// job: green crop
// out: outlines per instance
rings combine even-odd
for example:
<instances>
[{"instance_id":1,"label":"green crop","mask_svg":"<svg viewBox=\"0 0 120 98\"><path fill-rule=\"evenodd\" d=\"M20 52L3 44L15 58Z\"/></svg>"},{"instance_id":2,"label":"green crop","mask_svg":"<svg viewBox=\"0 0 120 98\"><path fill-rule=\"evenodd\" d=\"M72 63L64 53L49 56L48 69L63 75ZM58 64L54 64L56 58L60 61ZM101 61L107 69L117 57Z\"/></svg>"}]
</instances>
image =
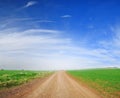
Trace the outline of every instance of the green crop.
<instances>
[{"instance_id":1,"label":"green crop","mask_svg":"<svg viewBox=\"0 0 120 98\"><path fill-rule=\"evenodd\" d=\"M68 71L68 73L69 73L80 80L81 81L85 83L91 87L99 91L104 97L105 98L120 98L120 69L116 69L118 68L114 69L96 69L82 70L78 70Z\"/></svg>"},{"instance_id":2,"label":"green crop","mask_svg":"<svg viewBox=\"0 0 120 98\"><path fill-rule=\"evenodd\" d=\"M7 88L19 85L27 82L32 79L37 78L45 77L46 76L50 74L51 72L44 71L46 72L42 71L28 71L20 70L22 71L18 70L0 70L0 89Z\"/></svg>"}]
</instances>

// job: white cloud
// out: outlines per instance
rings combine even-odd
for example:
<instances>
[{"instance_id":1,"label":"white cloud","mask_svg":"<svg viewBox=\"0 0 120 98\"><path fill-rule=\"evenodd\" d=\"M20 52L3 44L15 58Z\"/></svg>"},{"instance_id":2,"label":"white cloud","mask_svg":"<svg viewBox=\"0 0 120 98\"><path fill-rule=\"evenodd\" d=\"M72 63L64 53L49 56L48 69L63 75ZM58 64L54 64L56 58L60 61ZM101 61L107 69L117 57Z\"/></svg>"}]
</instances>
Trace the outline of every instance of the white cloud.
<instances>
[{"instance_id":1,"label":"white cloud","mask_svg":"<svg viewBox=\"0 0 120 98\"><path fill-rule=\"evenodd\" d=\"M22 32L18 31L17 31L13 33L3 31L5 32L4 34L2 33L0 37L0 42L1 50L3 47L3 50L10 49L14 49L12 50L16 49L20 49L25 47L29 47L29 45L36 44L44 45L45 44L56 44L61 43L65 43L67 42L66 38L65 41L63 38L63 40L59 38L54 37L54 35L58 36L56 35L60 32L55 30L41 29L28 29L30 30L20 31ZM37 35L35 34L36 32L37 34Z\"/></svg>"},{"instance_id":2,"label":"white cloud","mask_svg":"<svg viewBox=\"0 0 120 98\"><path fill-rule=\"evenodd\" d=\"M38 3L37 1L31 1L27 2L27 4L22 8L26 8L34 5Z\"/></svg>"},{"instance_id":3,"label":"white cloud","mask_svg":"<svg viewBox=\"0 0 120 98\"><path fill-rule=\"evenodd\" d=\"M94 24L93 26L92 24L88 26L89 29L93 29L94 28Z\"/></svg>"},{"instance_id":4,"label":"white cloud","mask_svg":"<svg viewBox=\"0 0 120 98\"><path fill-rule=\"evenodd\" d=\"M88 49L84 47L79 46L75 46L70 38L63 38L61 31L56 30L42 29L27 29L23 31L19 31L19 29L14 29L10 28L12 29L4 30L4 33L1 33L0 40L0 60L1 64L0 67L8 68L15 69L13 68L30 69L38 69L42 70L47 69L68 69L85 68L98 67L108 65L112 62L116 62L116 60L104 49ZM107 61L111 62L109 63L103 63ZM35 34L36 32L37 34L37 35Z\"/></svg>"},{"instance_id":5,"label":"white cloud","mask_svg":"<svg viewBox=\"0 0 120 98\"><path fill-rule=\"evenodd\" d=\"M119 66L120 64L119 59L115 58L120 56L117 55L120 54L119 49L120 48L119 44L120 40L120 36L119 29L115 29L116 34L115 35L113 39L108 43L108 41L101 41L100 46L101 44L101 48L91 48L90 50L89 44L87 48L81 45L76 45L75 41L74 41L70 38L64 36L65 32L59 30L49 29L34 28L32 27L28 28L24 28L24 25L22 29L17 26L19 28L7 28L7 25L6 28L0 30L0 68L17 69L40 69L38 70L47 69L73 69L90 68L95 67L114 66ZM32 20L34 19L27 18L23 18L19 19L15 18L14 21L21 21ZM53 21L41 20L36 20L39 22L51 22Z\"/></svg>"},{"instance_id":6,"label":"white cloud","mask_svg":"<svg viewBox=\"0 0 120 98\"><path fill-rule=\"evenodd\" d=\"M38 20L34 22L43 23L54 23L56 21L46 20Z\"/></svg>"},{"instance_id":7,"label":"white cloud","mask_svg":"<svg viewBox=\"0 0 120 98\"><path fill-rule=\"evenodd\" d=\"M3 20L1 20L0 25L1 23L0 28L1 29L3 29L7 28L5 29L16 27L14 26L18 26L19 23L24 22L25 23L29 21L30 22L34 20L35 19L27 17L21 18L23 17L19 18L13 18L9 17L11 18L8 17L7 19Z\"/></svg>"},{"instance_id":8,"label":"white cloud","mask_svg":"<svg viewBox=\"0 0 120 98\"><path fill-rule=\"evenodd\" d=\"M114 27L110 27L110 28L112 32L112 34L110 33L108 33L110 37L111 35L111 39L106 41L107 40L100 41L100 44L104 46L102 47L108 48L113 50L115 49L116 51L116 49L120 49L120 25L118 25ZM109 42L108 43L108 41L109 41ZM113 48L114 48L114 49L113 49Z\"/></svg>"},{"instance_id":9,"label":"white cloud","mask_svg":"<svg viewBox=\"0 0 120 98\"><path fill-rule=\"evenodd\" d=\"M69 15L64 15L60 17L64 18L71 18L73 16Z\"/></svg>"},{"instance_id":10,"label":"white cloud","mask_svg":"<svg viewBox=\"0 0 120 98\"><path fill-rule=\"evenodd\" d=\"M59 34L60 32L56 30L44 29L31 29L27 30L20 33L27 34L32 34L30 33L34 34L37 33L50 34Z\"/></svg>"},{"instance_id":11,"label":"white cloud","mask_svg":"<svg viewBox=\"0 0 120 98\"><path fill-rule=\"evenodd\" d=\"M25 24L30 24L28 25L32 24L30 25L39 23L43 24L44 23L55 23L55 21L49 20L44 20L37 18L36 18L23 17L19 18L9 18L5 20L0 22L1 23L0 28L7 28L10 27L8 26L13 27L13 25L18 26L18 24L22 23L23 21L25 26Z\"/></svg>"}]
</instances>

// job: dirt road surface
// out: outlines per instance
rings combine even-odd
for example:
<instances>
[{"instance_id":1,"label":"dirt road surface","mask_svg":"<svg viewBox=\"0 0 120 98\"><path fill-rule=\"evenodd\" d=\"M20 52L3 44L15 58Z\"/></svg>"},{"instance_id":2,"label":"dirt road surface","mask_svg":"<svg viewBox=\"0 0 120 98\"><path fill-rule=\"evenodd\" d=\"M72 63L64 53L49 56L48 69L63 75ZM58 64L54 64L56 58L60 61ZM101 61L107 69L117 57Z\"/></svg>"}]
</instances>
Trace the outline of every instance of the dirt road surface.
<instances>
[{"instance_id":1,"label":"dirt road surface","mask_svg":"<svg viewBox=\"0 0 120 98\"><path fill-rule=\"evenodd\" d=\"M22 93L22 91L21 91L16 94L7 94L5 97L2 92L2 96L0 96L0 98L101 98L100 96L92 91L88 88L84 86L79 84L76 80L70 77L67 73L63 71L58 71L60 72L57 72L52 75L46 79L39 83L38 81L36 84L36 86L29 88L30 89L26 90L30 92ZM31 89L30 91L28 90ZM32 89L33 88L35 89ZM20 94L21 93L23 94Z\"/></svg>"}]
</instances>

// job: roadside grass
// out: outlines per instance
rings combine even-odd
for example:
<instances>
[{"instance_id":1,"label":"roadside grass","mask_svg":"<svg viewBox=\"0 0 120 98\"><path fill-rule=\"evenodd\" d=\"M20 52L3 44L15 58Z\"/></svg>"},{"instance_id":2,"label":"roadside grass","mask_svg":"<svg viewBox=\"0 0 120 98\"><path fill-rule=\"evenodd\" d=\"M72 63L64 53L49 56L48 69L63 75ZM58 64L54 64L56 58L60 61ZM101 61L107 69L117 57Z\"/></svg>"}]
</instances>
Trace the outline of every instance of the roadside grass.
<instances>
[{"instance_id":1,"label":"roadside grass","mask_svg":"<svg viewBox=\"0 0 120 98\"><path fill-rule=\"evenodd\" d=\"M72 70L67 72L81 81L85 83L89 86L97 90L103 97L104 98L120 98L120 69L111 69L107 68L109 69L105 68L107 69L96 69L80 70Z\"/></svg>"},{"instance_id":2,"label":"roadside grass","mask_svg":"<svg viewBox=\"0 0 120 98\"><path fill-rule=\"evenodd\" d=\"M5 88L9 88L15 86L28 82L28 81L36 78L41 78L49 75L53 72L45 71L31 71L17 70L0 70L0 90Z\"/></svg>"}]
</instances>

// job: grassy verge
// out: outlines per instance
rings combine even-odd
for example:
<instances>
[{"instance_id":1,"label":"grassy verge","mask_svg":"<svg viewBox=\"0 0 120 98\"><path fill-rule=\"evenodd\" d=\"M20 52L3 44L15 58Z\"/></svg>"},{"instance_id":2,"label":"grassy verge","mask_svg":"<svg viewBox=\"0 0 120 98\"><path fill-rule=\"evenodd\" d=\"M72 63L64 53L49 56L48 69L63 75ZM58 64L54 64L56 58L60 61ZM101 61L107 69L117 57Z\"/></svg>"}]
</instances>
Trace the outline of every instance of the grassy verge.
<instances>
[{"instance_id":1,"label":"grassy verge","mask_svg":"<svg viewBox=\"0 0 120 98\"><path fill-rule=\"evenodd\" d=\"M47 76L53 72L43 71L28 71L20 70L22 71L18 70L0 70L0 89L8 88L22 84L27 82L32 79L39 78L41 78Z\"/></svg>"},{"instance_id":2,"label":"grassy verge","mask_svg":"<svg viewBox=\"0 0 120 98\"><path fill-rule=\"evenodd\" d=\"M68 71L68 73L79 79L81 79L79 80L87 84L91 87L95 89L100 92L103 97L106 98L120 98L120 69L92 69L88 70L78 70Z\"/></svg>"}]
</instances>

